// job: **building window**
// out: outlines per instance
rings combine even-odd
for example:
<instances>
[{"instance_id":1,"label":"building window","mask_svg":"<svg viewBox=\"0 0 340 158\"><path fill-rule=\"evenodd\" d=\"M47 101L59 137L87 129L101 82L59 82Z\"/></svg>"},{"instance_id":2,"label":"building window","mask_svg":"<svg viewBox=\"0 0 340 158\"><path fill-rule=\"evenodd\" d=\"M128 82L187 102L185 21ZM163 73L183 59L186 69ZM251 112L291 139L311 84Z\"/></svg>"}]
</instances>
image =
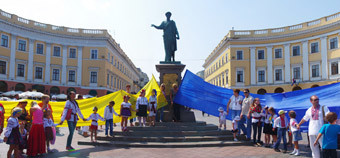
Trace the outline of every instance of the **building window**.
<instances>
[{"instance_id":1,"label":"building window","mask_svg":"<svg viewBox=\"0 0 340 158\"><path fill-rule=\"evenodd\" d=\"M116 76L114 79L114 86L116 89Z\"/></svg>"},{"instance_id":2,"label":"building window","mask_svg":"<svg viewBox=\"0 0 340 158\"><path fill-rule=\"evenodd\" d=\"M314 42L316 43L311 43L311 53L315 53L319 52L318 43L319 42Z\"/></svg>"},{"instance_id":3,"label":"building window","mask_svg":"<svg viewBox=\"0 0 340 158\"><path fill-rule=\"evenodd\" d=\"M300 46L293 46L293 56L300 56Z\"/></svg>"},{"instance_id":4,"label":"building window","mask_svg":"<svg viewBox=\"0 0 340 158\"><path fill-rule=\"evenodd\" d=\"M69 77L68 75L69 79L68 81L71 82L75 82L75 70L70 70L69 73Z\"/></svg>"},{"instance_id":5,"label":"building window","mask_svg":"<svg viewBox=\"0 0 340 158\"><path fill-rule=\"evenodd\" d=\"M57 46L54 46L53 49L53 56L60 57L61 55L61 48Z\"/></svg>"},{"instance_id":6,"label":"building window","mask_svg":"<svg viewBox=\"0 0 340 158\"><path fill-rule=\"evenodd\" d=\"M266 59L265 58L264 50L258 50L258 60Z\"/></svg>"},{"instance_id":7,"label":"building window","mask_svg":"<svg viewBox=\"0 0 340 158\"><path fill-rule=\"evenodd\" d=\"M42 69L44 68L40 67L36 67L35 72L35 79L42 79L42 72L43 74Z\"/></svg>"},{"instance_id":8,"label":"building window","mask_svg":"<svg viewBox=\"0 0 340 158\"><path fill-rule=\"evenodd\" d=\"M334 49L338 48L338 38L334 38L330 39L330 49Z\"/></svg>"},{"instance_id":9,"label":"building window","mask_svg":"<svg viewBox=\"0 0 340 158\"><path fill-rule=\"evenodd\" d=\"M243 82L243 71L242 70L238 70L237 73L237 82Z\"/></svg>"},{"instance_id":10,"label":"building window","mask_svg":"<svg viewBox=\"0 0 340 158\"><path fill-rule=\"evenodd\" d=\"M334 75L338 74L338 62L335 62L331 63L331 74Z\"/></svg>"},{"instance_id":11,"label":"building window","mask_svg":"<svg viewBox=\"0 0 340 158\"><path fill-rule=\"evenodd\" d=\"M265 82L265 70L261 70L259 71L258 72L258 82Z\"/></svg>"},{"instance_id":12,"label":"building window","mask_svg":"<svg viewBox=\"0 0 340 158\"><path fill-rule=\"evenodd\" d=\"M228 54L226 54L225 60L226 58L226 63L228 63Z\"/></svg>"},{"instance_id":13,"label":"building window","mask_svg":"<svg viewBox=\"0 0 340 158\"><path fill-rule=\"evenodd\" d=\"M1 46L6 47L8 47L8 43L9 37L6 35L2 35L1 38Z\"/></svg>"},{"instance_id":14,"label":"building window","mask_svg":"<svg viewBox=\"0 0 340 158\"><path fill-rule=\"evenodd\" d=\"M109 63L111 58L110 57L110 52L108 52L108 56L107 60Z\"/></svg>"},{"instance_id":15,"label":"building window","mask_svg":"<svg viewBox=\"0 0 340 158\"><path fill-rule=\"evenodd\" d=\"M282 58L282 49L281 48L279 49L275 49L275 58Z\"/></svg>"},{"instance_id":16,"label":"building window","mask_svg":"<svg viewBox=\"0 0 340 158\"><path fill-rule=\"evenodd\" d=\"M97 72L91 72L90 81L90 83L97 83Z\"/></svg>"},{"instance_id":17,"label":"building window","mask_svg":"<svg viewBox=\"0 0 340 158\"><path fill-rule=\"evenodd\" d=\"M59 81L60 77L60 74L59 69L53 69L52 80L55 81Z\"/></svg>"},{"instance_id":18,"label":"building window","mask_svg":"<svg viewBox=\"0 0 340 158\"><path fill-rule=\"evenodd\" d=\"M69 51L69 58L76 58L76 49L74 48L70 48Z\"/></svg>"},{"instance_id":19,"label":"building window","mask_svg":"<svg viewBox=\"0 0 340 158\"><path fill-rule=\"evenodd\" d=\"M115 56L111 56L111 63L113 66L114 57Z\"/></svg>"},{"instance_id":20,"label":"building window","mask_svg":"<svg viewBox=\"0 0 340 158\"><path fill-rule=\"evenodd\" d=\"M243 60L243 51L237 51L237 60Z\"/></svg>"},{"instance_id":21,"label":"building window","mask_svg":"<svg viewBox=\"0 0 340 158\"><path fill-rule=\"evenodd\" d=\"M18 64L17 67L18 65L17 72L17 76L20 77L24 77L25 67L25 65L23 64Z\"/></svg>"},{"instance_id":22,"label":"building window","mask_svg":"<svg viewBox=\"0 0 340 158\"><path fill-rule=\"evenodd\" d=\"M26 41L24 40L19 40L18 46L18 50L22 51L26 51Z\"/></svg>"},{"instance_id":23,"label":"building window","mask_svg":"<svg viewBox=\"0 0 340 158\"><path fill-rule=\"evenodd\" d=\"M111 88L113 85L113 76L111 76Z\"/></svg>"},{"instance_id":24,"label":"building window","mask_svg":"<svg viewBox=\"0 0 340 158\"><path fill-rule=\"evenodd\" d=\"M293 70L293 78L296 79L300 79L301 78L300 75L300 67L294 67Z\"/></svg>"},{"instance_id":25,"label":"building window","mask_svg":"<svg viewBox=\"0 0 340 158\"><path fill-rule=\"evenodd\" d=\"M36 48L36 53L39 54L43 54L44 46L43 44L39 43L37 43Z\"/></svg>"},{"instance_id":26,"label":"building window","mask_svg":"<svg viewBox=\"0 0 340 158\"><path fill-rule=\"evenodd\" d=\"M312 77L319 77L319 65L312 65Z\"/></svg>"},{"instance_id":27,"label":"building window","mask_svg":"<svg viewBox=\"0 0 340 158\"><path fill-rule=\"evenodd\" d=\"M224 63L224 57L222 57L222 66Z\"/></svg>"},{"instance_id":28,"label":"building window","mask_svg":"<svg viewBox=\"0 0 340 158\"><path fill-rule=\"evenodd\" d=\"M6 62L4 61L0 61L0 74L6 74Z\"/></svg>"},{"instance_id":29,"label":"building window","mask_svg":"<svg viewBox=\"0 0 340 158\"><path fill-rule=\"evenodd\" d=\"M110 82L109 81L110 77L108 73L107 76L107 84L108 86Z\"/></svg>"},{"instance_id":30,"label":"building window","mask_svg":"<svg viewBox=\"0 0 340 158\"><path fill-rule=\"evenodd\" d=\"M276 69L275 72L275 80L278 81L282 81L282 69Z\"/></svg>"},{"instance_id":31,"label":"building window","mask_svg":"<svg viewBox=\"0 0 340 158\"><path fill-rule=\"evenodd\" d=\"M120 71L120 65L118 60L118 68Z\"/></svg>"},{"instance_id":32,"label":"building window","mask_svg":"<svg viewBox=\"0 0 340 158\"><path fill-rule=\"evenodd\" d=\"M91 51L91 59L97 59L98 57L98 50L96 49L92 50Z\"/></svg>"}]
</instances>

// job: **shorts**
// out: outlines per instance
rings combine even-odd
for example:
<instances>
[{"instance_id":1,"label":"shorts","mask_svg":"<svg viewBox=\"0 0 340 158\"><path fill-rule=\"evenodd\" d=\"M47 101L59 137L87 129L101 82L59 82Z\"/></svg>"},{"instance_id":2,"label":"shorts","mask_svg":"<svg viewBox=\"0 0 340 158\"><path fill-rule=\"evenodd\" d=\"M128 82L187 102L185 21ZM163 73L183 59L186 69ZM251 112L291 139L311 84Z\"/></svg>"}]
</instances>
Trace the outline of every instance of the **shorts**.
<instances>
[{"instance_id":1,"label":"shorts","mask_svg":"<svg viewBox=\"0 0 340 158\"><path fill-rule=\"evenodd\" d=\"M226 120L220 120L219 123L222 124L226 124Z\"/></svg>"},{"instance_id":2,"label":"shorts","mask_svg":"<svg viewBox=\"0 0 340 158\"><path fill-rule=\"evenodd\" d=\"M264 128L263 133L268 134L272 134L273 133L272 126L271 124L264 123Z\"/></svg>"},{"instance_id":3,"label":"shorts","mask_svg":"<svg viewBox=\"0 0 340 158\"><path fill-rule=\"evenodd\" d=\"M277 128L274 128L274 132L272 129L271 134L272 135L277 135Z\"/></svg>"},{"instance_id":4,"label":"shorts","mask_svg":"<svg viewBox=\"0 0 340 158\"><path fill-rule=\"evenodd\" d=\"M237 129L233 130L230 131L233 133L238 133L239 130Z\"/></svg>"},{"instance_id":5,"label":"shorts","mask_svg":"<svg viewBox=\"0 0 340 158\"><path fill-rule=\"evenodd\" d=\"M302 136L300 131L296 131L292 133L293 137L293 141L298 141L302 140Z\"/></svg>"}]
</instances>

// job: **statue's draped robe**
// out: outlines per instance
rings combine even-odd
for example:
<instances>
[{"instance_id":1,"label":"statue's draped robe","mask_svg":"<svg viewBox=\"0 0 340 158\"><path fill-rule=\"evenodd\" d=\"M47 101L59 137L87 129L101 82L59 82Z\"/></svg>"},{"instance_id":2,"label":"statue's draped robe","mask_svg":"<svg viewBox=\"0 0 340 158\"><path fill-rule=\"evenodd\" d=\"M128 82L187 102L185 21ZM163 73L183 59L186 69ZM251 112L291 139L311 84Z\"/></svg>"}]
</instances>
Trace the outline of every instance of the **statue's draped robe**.
<instances>
[{"instance_id":1,"label":"statue's draped robe","mask_svg":"<svg viewBox=\"0 0 340 158\"><path fill-rule=\"evenodd\" d=\"M171 57L175 55L174 54L177 49L176 33L177 35L178 33L178 31L175 22L172 20L168 21L163 21L159 27L161 29L163 29L164 35L163 34L164 46L166 55L165 57L165 61L171 61Z\"/></svg>"}]
</instances>

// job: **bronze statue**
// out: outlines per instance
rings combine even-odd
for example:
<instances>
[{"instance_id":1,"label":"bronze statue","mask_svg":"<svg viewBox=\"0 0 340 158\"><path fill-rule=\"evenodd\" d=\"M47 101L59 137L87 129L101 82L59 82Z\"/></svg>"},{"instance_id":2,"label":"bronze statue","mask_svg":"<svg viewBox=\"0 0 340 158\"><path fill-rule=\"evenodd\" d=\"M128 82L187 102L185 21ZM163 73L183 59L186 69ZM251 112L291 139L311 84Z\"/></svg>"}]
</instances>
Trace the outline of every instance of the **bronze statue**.
<instances>
[{"instance_id":1,"label":"bronze statue","mask_svg":"<svg viewBox=\"0 0 340 158\"><path fill-rule=\"evenodd\" d=\"M157 26L153 24L151 26L156 28L157 29L162 29L164 33L163 38L164 42L165 54L165 62L171 62L175 62L175 52L177 49L177 43L176 39L179 39L179 35L175 22L172 20L170 20L171 14L171 12L167 12L165 15L167 19L167 20L162 22L160 26ZM172 57L172 61L171 60Z\"/></svg>"}]
</instances>

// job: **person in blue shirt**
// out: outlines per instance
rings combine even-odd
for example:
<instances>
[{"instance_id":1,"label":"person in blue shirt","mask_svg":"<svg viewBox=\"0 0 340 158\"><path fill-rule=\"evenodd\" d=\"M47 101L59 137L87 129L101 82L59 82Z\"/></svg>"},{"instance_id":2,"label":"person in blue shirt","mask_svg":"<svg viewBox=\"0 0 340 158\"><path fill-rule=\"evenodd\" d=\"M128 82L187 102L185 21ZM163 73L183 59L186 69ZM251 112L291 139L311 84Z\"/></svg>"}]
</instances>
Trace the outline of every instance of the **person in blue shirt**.
<instances>
[{"instance_id":1,"label":"person in blue shirt","mask_svg":"<svg viewBox=\"0 0 340 158\"><path fill-rule=\"evenodd\" d=\"M322 152L323 158L333 158L337 157L337 150L336 152L337 146L337 136L340 131L340 125L338 125L336 124L337 118L337 114L333 112L329 112L326 116L326 120L330 123L328 124L324 124L320 130L316 140L315 139L314 146L318 145L318 141L323 135L323 139L322 144L323 142L322 148Z\"/></svg>"}]
</instances>

